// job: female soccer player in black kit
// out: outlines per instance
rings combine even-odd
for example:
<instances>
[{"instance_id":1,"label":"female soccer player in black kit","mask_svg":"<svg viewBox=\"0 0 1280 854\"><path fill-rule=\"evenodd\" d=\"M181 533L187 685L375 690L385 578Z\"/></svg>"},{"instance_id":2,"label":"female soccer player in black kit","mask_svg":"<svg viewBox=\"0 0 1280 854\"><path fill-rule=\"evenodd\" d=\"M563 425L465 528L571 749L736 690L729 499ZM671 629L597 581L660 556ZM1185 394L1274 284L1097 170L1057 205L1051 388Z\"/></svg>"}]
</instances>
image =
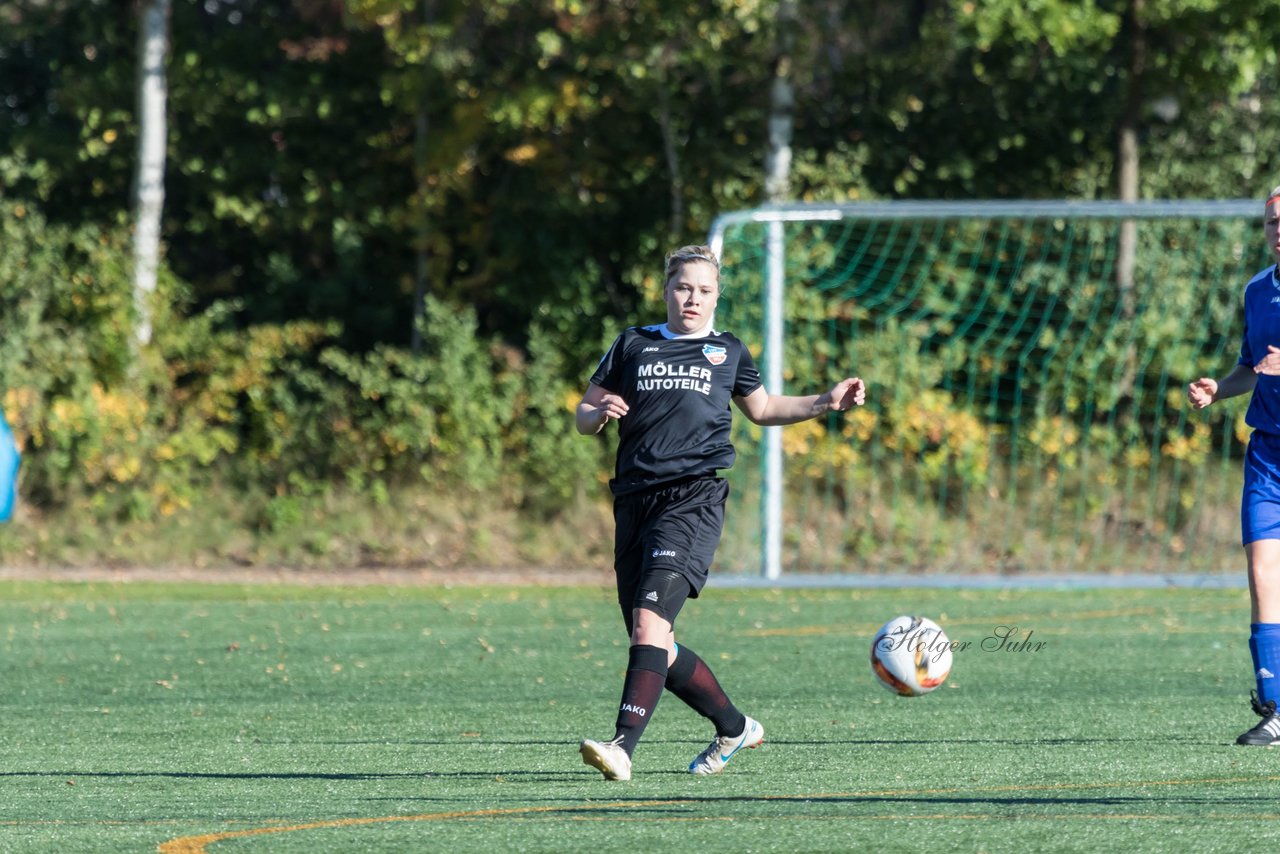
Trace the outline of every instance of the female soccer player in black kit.
<instances>
[{"instance_id":1,"label":"female soccer player in black kit","mask_svg":"<svg viewBox=\"0 0 1280 854\"><path fill-rule=\"evenodd\" d=\"M709 668L690 648L676 644L672 626L686 599L700 595L720 538L728 486L716 473L733 465L736 453L730 441L731 399L753 423L768 426L795 423L864 403L866 387L860 378L845 378L825 394L800 397L768 394L750 354L740 339L711 327L719 294L719 262L708 246L687 246L673 252L666 258L664 294L668 320L662 325L629 328L617 338L597 368L576 411L576 430L585 435L597 434L611 421L618 421L620 442L613 480L617 596L631 644L614 738L605 742L584 739L579 748L584 761L610 780L630 780L633 753L665 687L715 725L716 738L688 767L693 774L718 774L737 751L763 741L763 726L734 707Z\"/></svg>"}]
</instances>

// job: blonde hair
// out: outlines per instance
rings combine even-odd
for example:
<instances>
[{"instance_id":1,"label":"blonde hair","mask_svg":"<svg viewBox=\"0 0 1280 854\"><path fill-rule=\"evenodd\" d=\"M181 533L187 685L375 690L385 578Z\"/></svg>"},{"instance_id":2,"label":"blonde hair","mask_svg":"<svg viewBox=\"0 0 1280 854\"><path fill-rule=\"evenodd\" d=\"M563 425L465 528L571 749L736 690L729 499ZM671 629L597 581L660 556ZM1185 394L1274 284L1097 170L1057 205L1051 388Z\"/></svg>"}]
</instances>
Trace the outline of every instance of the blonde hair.
<instances>
[{"instance_id":1,"label":"blonde hair","mask_svg":"<svg viewBox=\"0 0 1280 854\"><path fill-rule=\"evenodd\" d=\"M691 245L678 248L667 255L665 261L665 268L664 285L669 284L673 276L677 275L687 263L701 262L710 264L715 268L717 285L719 285L720 262L710 247L703 245Z\"/></svg>"},{"instance_id":2,"label":"blonde hair","mask_svg":"<svg viewBox=\"0 0 1280 854\"><path fill-rule=\"evenodd\" d=\"M1280 185L1278 185L1270 191L1266 199L1266 204L1271 204L1269 203L1280 195Z\"/></svg>"}]
</instances>

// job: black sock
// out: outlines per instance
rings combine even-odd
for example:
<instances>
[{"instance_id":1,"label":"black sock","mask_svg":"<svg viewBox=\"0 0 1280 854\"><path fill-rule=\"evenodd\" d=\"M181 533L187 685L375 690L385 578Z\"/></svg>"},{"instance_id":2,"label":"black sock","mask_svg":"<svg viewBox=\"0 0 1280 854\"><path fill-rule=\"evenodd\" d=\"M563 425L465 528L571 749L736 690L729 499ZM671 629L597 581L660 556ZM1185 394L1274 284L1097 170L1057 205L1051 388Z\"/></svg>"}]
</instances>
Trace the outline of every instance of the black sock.
<instances>
[{"instance_id":1,"label":"black sock","mask_svg":"<svg viewBox=\"0 0 1280 854\"><path fill-rule=\"evenodd\" d=\"M621 737L621 745L628 755L632 754L660 699L667 676L667 651L662 648L646 645L635 645L630 647L629 660L616 724L615 739Z\"/></svg>"},{"instance_id":2,"label":"black sock","mask_svg":"<svg viewBox=\"0 0 1280 854\"><path fill-rule=\"evenodd\" d=\"M733 704L718 682L714 674L695 652L683 645L678 645L677 657L668 670L665 687L696 711L715 725L718 736L737 736L742 734L746 725L746 718Z\"/></svg>"}]
</instances>

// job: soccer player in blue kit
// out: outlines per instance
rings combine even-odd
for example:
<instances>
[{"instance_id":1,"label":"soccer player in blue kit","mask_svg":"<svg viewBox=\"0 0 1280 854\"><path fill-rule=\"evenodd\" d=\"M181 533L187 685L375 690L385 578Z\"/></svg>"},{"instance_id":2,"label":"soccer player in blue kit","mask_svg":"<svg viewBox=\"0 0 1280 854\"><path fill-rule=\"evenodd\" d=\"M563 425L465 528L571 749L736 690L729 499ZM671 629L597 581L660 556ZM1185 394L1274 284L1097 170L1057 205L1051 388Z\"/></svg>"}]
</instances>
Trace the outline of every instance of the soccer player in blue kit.
<instances>
[{"instance_id":1,"label":"soccer player in blue kit","mask_svg":"<svg viewBox=\"0 0 1280 854\"><path fill-rule=\"evenodd\" d=\"M1251 629L1249 644L1257 684L1251 707L1262 720L1235 740L1241 745L1268 746L1280 744L1280 715L1276 709L1280 696L1280 277L1275 263L1251 278L1244 290L1244 333L1239 359L1234 369L1221 379L1201 378L1189 384L1188 396L1195 409L1203 409L1216 401L1252 392L1245 421L1253 429L1245 455L1241 519L1251 601ZM1280 187L1274 188L1265 202L1263 225L1265 241L1275 260L1280 261Z\"/></svg>"},{"instance_id":2,"label":"soccer player in blue kit","mask_svg":"<svg viewBox=\"0 0 1280 854\"><path fill-rule=\"evenodd\" d=\"M666 258L664 290L666 324L627 329L615 340L597 368L576 411L576 429L585 436L599 433L610 421L618 421L620 443L611 488L614 499L617 598L631 643L614 736L610 741L583 740L579 748L583 761L611 780L630 780L634 750L665 688L715 725L716 737L687 768L693 774L717 774L739 749L755 747L763 741L763 727L734 706L705 662L690 648L676 643L673 626L686 600L700 595L721 535L728 484L716 474L732 465L736 454L730 440L731 400L754 424L787 425L863 404L866 386L860 378L846 378L822 395L786 396L767 393L747 347L735 336L711 328L719 295L719 261L708 246L685 246Z\"/></svg>"}]
</instances>

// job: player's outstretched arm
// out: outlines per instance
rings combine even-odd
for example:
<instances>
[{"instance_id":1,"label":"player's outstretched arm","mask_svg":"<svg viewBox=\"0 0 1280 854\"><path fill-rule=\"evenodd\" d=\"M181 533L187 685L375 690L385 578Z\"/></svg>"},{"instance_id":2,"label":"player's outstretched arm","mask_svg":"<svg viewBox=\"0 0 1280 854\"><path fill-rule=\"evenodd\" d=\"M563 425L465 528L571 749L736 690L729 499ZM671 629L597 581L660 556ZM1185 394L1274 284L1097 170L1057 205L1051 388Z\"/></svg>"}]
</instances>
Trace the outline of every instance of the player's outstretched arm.
<instances>
[{"instance_id":1,"label":"player's outstretched arm","mask_svg":"<svg viewBox=\"0 0 1280 854\"><path fill-rule=\"evenodd\" d=\"M1237 365L1231 372L1220 380L1204 377L1197 379L1188 385L1188 398L1194 409L1202 409L1217 401L1251 392L1256 384L1259 373L1266 373L1267 370L1245 365Z\"/></svg>"},{"instance_id":2,"label":"player's outstretched arm","mask_svg":"<svg viewBox=\"0 0 1280 854\"><path fill-rule=\"evenodd\" d=\"M629 407L621 397L593 383L591 383L575 411L575 427L582 435L593 435L599 433L609 421L619 419L627 414Z\"/></svg>"},{"instance_id":3,"label":"player's outstretched arm","mask_svg":"<svg viewBox=\"0 0 1280 854\"><path fill-rule=\"evenodd\" d=\"M790 424L818 417L830 411L844 411L863 404L866 398L866 386L862 379L854 377L842 380L822 395L800 396L771 395L761 386L747 396L735 398L735 402L746 417L754 423L764 426L776 426Z\"/></svg>"}]
</instances>

